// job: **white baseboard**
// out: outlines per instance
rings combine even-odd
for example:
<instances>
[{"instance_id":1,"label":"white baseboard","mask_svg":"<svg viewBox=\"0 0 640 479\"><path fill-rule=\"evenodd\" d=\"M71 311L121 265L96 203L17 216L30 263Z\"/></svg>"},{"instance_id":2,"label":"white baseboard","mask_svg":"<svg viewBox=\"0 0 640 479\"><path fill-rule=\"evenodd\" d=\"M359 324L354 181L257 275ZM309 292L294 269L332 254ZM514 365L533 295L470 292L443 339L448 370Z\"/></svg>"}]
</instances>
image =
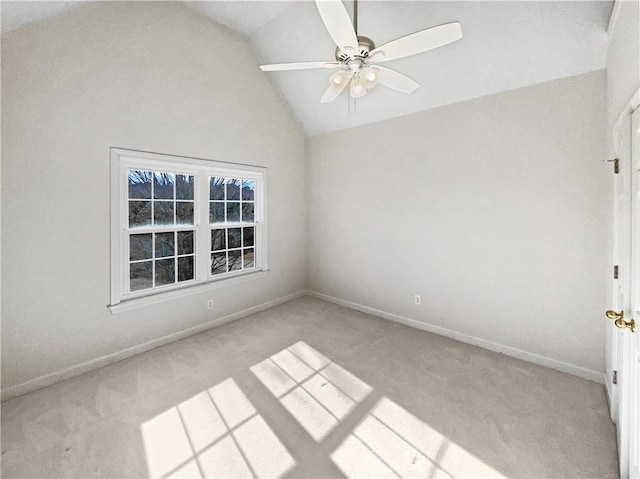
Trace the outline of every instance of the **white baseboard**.
<instances>
[{"instance_id":1,"label":"white baseboard","mask_svg":"<svg viewBox=\"0 0 640 479\"><path fill-rule=\"evenodd\" d=\"M376 309L338 298L313 291L306 291L307 295L342 306L389 320L476 346L492 351L500 353L535 364L553 369L605 385L605 374L575 365L518 349L480 338L475 337L437 326Z\"/></svg>"},{"instance_id":2,"label":"white baseboard","mask_svg":"<svg viewBox=\"0 0 640 479\"><path fill-rule=\"evenodd\" d=\"M9 387L0 391L1 399L5 401L111 364L139 354L250 315L307 295L362 312L463 342L539 365L551 368L606 385L605 374L504 345L412 319L313 291L302 291L281 297L211 321L104 356Z\"/></svg>"},{"instance_id":3,"label":"white baseboard","mask_svg":"<svg viewBox=\"0 0 640 479\"><path fill-rule=\"evenodd\" d=\"M614 418L612 412L612 397L609 382L605 377L604 390L605 388L605 393L607 404L611 419L614 420Z\"/></svg>"},{"instance_id":4,"label":"white baseboard","mask_svg":"<svg viewBox=\"0 0 640 479\"><path fill-rule=\"evenodd\" d=\"M204 323L134 346L58 371L0 390L1 400L5 401L68 379L117 362L133 356L213 328L298 298L305 295L304 291L291 294Z\"/></svg>"}]
</instances>

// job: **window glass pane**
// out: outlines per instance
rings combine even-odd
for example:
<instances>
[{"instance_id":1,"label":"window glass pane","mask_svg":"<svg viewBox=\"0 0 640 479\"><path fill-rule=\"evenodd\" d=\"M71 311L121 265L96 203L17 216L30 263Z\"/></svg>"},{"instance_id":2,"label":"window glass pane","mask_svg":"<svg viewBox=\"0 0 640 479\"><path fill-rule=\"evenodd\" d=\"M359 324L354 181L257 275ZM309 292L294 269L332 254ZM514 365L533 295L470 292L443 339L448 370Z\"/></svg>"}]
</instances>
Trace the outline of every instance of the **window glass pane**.
<instances>
[{"instance_id":1,"label":"window glass pane","mask_svg":"<svg viewBox=\"0 0 640 479\"><path fill-rule=\"evenodd\" d=\"M190 200L194 200L194 176L190 175L176 175L176 199Z\"/></svg>"},{"instance_id":2,"label":"window glass pane","mask_svg":"<svg viewBox=\"0 0 640 479\"><path fill-rule=\"evenodd\" d=\"M174 199L174 185L175 179L173 174L169 173L160 173L156 172L154 175L154 199Z\"/></svg>"},{"instance_id":3,"label":"window glass pane","mask_svg":"<svg viewBox=\"0 0 640 479\"><path fill-rule=\"evenodd\" d=\"M233 200L240 201L240 190L241 180L237 179L227 179L227 195L226 200Z\"/></svg>"},{"instance_id":4,"label":"window glass pane","mask_svg":"<svg viewBox=\"0 0 640 479\"><path fill-rule=\"evenodd\" d=\"M254 199L255 185L255 181L253 180L243 180L242 185L242 200L244 201L249 200L253 201Z\"/></svg>"},{"instance_id":5,"label":"window glass pane","mask_svg":"<svg viewBox=\"0 0 640 479\"><path fill-rule=\"evenodd\" d=\"M255 266L254 255L254 249L244 249L243 252L243 267L244 269L251 268Z\"/></svg>"},{"instance_id":6,"label":"window glass pane","mask_svg":"<svg viewBox=\"0 0 640 479\"><path fill-rule=\"evenodd\" d=\"M245 222L253 222L254 220L254 203L243 203L242 206L242 221Z\"/></svg>"},{"instance_id":7,"label":"window glass pane","mask_svg":"<svg viewBox=\"0 0 640 479\"><path fill-rule=\"evenodd\" d=\"M233 248L237 248L241 247L241 228L228 228L228 247L229 249Z\"/></svg>"},{"instance_id":8,"label":"window glass pane","mask_svg":"<svg viewBox=\"0 0 640 479\"><path fill-rule=\"evenodd\" d=\"M225 182L225 178L219 177L210 177L210 200L225 200L225 188L224 186Z\"/></svg>"},{"instance_id":9,"label":"window glass pane","mask_svg":"<svg viewBox=\"0 0 640 479\"><path fill-rule=\"evenodd\" d=\"M187 256L178 258L178 282L186 281L190 280L194 278L194 256Z\"/></svg>"},{"instance_id":10,"label":"window glass pane","mask_svg":"<svg viewBox=\"0 0 640 479\"><path fill-rule=\"evenodd\" d=\"M228 251L229 271L242 270L242 258L240 250Z\"/></svg>"},{"instance_id":11,"label":"window glass pane","mask_svg":"<svg viewBox=\"0 0 640 479\"><path fill-rule=\"evenodd\" d=\"M134 261L152 258L152 233L146 234L136 234L130 236L130 261Z\"/></svg>"},{"instance_id":12,"label":"window glass pane","mask_svg":"<svg viewBox=\"0 0 640 479\"><path fill-rule=\"evenodd\" d=\"M254 232L255 228L253 227L246 227L244 228L243 229L243 246L246 247L250 246L254 246Z\"/></svg>"},{"instance_id":13,"label":"window glass pane","mask_svg":"<svg viewBox=\"0 0 640 479\"><path fill-rule=\"evenodd\" d=\"M169 284L173 284L175 281L175 261L174 257L169 259L155 260L155 286L159 286Z\"/></svg>"},{"instance_id":14,"label":"window glass pane","mask_svg":"<svg viewBox=\"0 0 640 479\"><path fill-rule=\"evenodd\" d=\"M226 229L216 229L211 231L211 247L212 251L222 250L226 249Z\"/></svg>"},{"instance_id":15,"label":"window glass pane","mask_svg":"<svg viewBox=\"0 0 640 479\"><path fill-rule=\"evenodd\" d=\"M130 264L130 291L136 291L151 288L153 284L152 277L152 264L151 260L146 262Z\"/></svg>"},{"instance_id":16,"label":"window glass pane","mask_svg":"<svg viewBox=\"0 0 640 479\"><path fill-rule=\"evenodd\" d=\"M194 202L176 202L176 223L180 225L193 225L194 211Z\"/></svg>"},{"instance_id":17,"label":"window glass pane","mask_svg":"<svg viewBox=\"0 0 640 479\"><path fill-rule=\"evenodd\" d=\"M227 271L227 267L226 252L220 253L213 253L211 256L211 274L214 275L228 272Z\"/></svg>"},{"instance_id":18,"label":"window glass pane","mask_svg":"<svg viewBox=\"0 0 640 479\"><path fill-rule=\"evenodd\" d=\"M228 202L226 204L227 218L227 222L240 222L240 202Z\"/></svg>"},{"instance_id":19,"label":"window glass pane","mask_svg":"<svg viewBox=\"0 0 640 479\"><path fill-rule=\"evenodd\" d=\"M174 201L154 201L154 225L174 225Z\"/></svg>"},{"instance_id":20,"label":"window glass pane","mask_svg":"<svg viewBox=\"0 0 640 479\"><path fill-rule=\"evenodd\" d=\"M178 237L178 255L189 254L193 254L194 250L194 231L181 231L177 233Z\"/></svg>"},{"instance_id":21,"label":"window glass pane","mask_svg":"<svg viewBox=\"0 0 640 479\"><path fill-rule=\"evenodd\" d=\"M210 224L219 223L225 223L225 213L224 202L211 202L210 205Z\"/></svg>"},{"instance_id":22,"label":"window glass pane","mask_svg":"<svg viewBox=\"0 0 640 479\"><path fill-rule=\"evenodd\" d=\"M132 170L128 170L128 194L130 199L151 199L151 182L152 174L150 171Z\"/></svg>"},{"instance_id":23,"label":"window glass pane","mask_svg":"<svg viewBox=\"0 0 640 479\"><path fill-rule=\"evenodd\" d=\"M263 194L260 169L252 169L246 173L218 163L186 159L183 167L178 165L173 157L166 157L173 162L156 161L151 157L132 154L122 157L119 171L127 177L120 177L118 189L123 188L126 180L126 191L119 193L126 209L127 218L122 218L114 227L122 229L126 225L123 249L128 254L113 262L114 291L125 301L129 293L163 293L172 285L185 287L212 279L207 271L201 271L201 258L195 258L210 239L211 273L225 280L230 273L255 272L257 259L263 260L258 231L257 216L265 211L257 192ZM195 226L206 212L208 202L210 222L204 229ZM210 238L206 238L208 226Z\"/></svg>"},{"instance_id":24,"label":"window glass pane","mask_svg":"<svg viewBox=\"0 0 640 479\"><path fill-rule=\"evenodd\" d=\"M174 239L174 232L169 232L165 233L155 233L155 257L158 258L170 256L174 256L175 252Z\"/></svg>"},{"instance_id":25,"label":"window glass pane","mask_svg":"<svg viewBox=\"0 0 640 479\"><path fill-rule=\"evenodd\" d=\"M151 224L151 201L129 201L129 228L142 227L147 226Z\"/></svg>"}]
</instances>

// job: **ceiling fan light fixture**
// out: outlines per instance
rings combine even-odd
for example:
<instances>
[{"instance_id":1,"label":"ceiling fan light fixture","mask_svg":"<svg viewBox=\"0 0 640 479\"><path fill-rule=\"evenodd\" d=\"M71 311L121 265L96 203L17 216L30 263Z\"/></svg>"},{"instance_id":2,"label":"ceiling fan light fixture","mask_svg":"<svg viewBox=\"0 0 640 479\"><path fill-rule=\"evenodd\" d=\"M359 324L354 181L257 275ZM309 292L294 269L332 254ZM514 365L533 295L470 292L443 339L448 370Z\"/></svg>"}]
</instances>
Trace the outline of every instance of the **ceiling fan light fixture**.
<instances>
[{"instance_id":1,"label":"ceiling fan light fixture","mask_svg":"<svg viewBox=\"0 0 640 479\"><path fill-rule=\"evenodd\" d=\"M360 77L362 82L366 89L370 89L377 85L379 78L379 69L369 67L365 67L360 73Z\"/></svg>"},{"instance_id":2,"label":"ceiling fan light fixture","mask_svg":"<svg viewBox=\"0 0 640 479\"><path fill-rule=\"evenodd\" d=\"M359 98L364 96L368 92L365 86L358 78L354 78L351 82L350 89L350 96L353 98Z\"/></svg>"},{"instance_id":3,"label":"ceiling fan light fixture","mask_svg":"<svg viewBox=\"0 0 640 479\"><path fill-rule=\"evenodd\" d=\"M452 22L424 29L396 39L377 47L372 39L357 34L358 26L358 0L353 0L354 12L352 21L342 0L314 0L323 23L336 46L335 61L314 62L300 62L264 65L259 66L264 71L306 70L310 69L329 68L339 70L329 77L329 85L320 101L324 103L334 101L348 86L350 98L360 98L379 83L390 89L407 94L413 93L420 85L404 74L377 64L387 61L399 59L429 51L460 40L463 36L460 22Z\"/></svg>"},{"instance_id":4,"label":"ceiling fan light fixture","mask_svg":"<svg viewBox=\"0 0 640 479\"><path fill-rule=\"evenodd\" d=\"M335 86L338 87L343 85L347 82L349 81L349 76L347 72L343 70L342 70L333 74L329 79L330 84Z\"/></svg>"}]
</instances>

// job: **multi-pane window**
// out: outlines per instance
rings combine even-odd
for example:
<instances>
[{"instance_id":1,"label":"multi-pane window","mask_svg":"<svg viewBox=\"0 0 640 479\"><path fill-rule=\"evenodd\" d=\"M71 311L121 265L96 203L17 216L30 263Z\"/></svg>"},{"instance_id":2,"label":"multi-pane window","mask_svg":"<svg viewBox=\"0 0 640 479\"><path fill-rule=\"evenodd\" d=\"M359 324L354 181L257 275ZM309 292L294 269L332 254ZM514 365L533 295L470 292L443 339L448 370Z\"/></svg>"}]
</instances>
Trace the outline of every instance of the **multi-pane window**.
<instances>
[{"instance_id":1,"label":"multi-pane window","mask_svg":"<svg viewBox=\"0 0 640 479\"><path fill-rule=\"evenodd\" d=\"M198 284L266 269L266 250L262 235L264 228L264 169L260 168L225 164L208 161L118 150L113 150L112 186L115 190L112 217L114 231L122 231L112 238L112 305L123 300Z\"/></svg>"},{"instance_id":2,"label":"multi-pane window","mask_svg":"<svg viewBox=\"0 0 640 479\"><path fill-rule=\"evenodd\" d=\"M255 193L256 181L247 179L218 177L209 178L209 222L211 229L211 275L217 275L233 271L245 270L255 268Z\"/></svg>"},{"instance_id":3,"label":"multi-pane window","mask_svg":"<svg viewBox=\"0 0 640 479\"><path fill-rule=\"evenodd\" d=\"M194 175L134 169L127 170L128 190L129 254L129 291L145 290L194 279L195 232L194 227Z\"/></svg>"}]
</instances>

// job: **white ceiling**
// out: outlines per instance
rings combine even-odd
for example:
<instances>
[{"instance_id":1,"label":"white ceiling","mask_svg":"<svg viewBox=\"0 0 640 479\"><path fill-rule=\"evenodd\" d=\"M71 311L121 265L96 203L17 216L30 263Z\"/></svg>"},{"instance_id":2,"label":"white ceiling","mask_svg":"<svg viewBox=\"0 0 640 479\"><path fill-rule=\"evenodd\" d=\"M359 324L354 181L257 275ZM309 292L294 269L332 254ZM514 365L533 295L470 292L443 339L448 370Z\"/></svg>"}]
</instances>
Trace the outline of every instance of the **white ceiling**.
<instances>
[{"instance_id":1,"label":"white ceiling","mask_svg":"<svg viewBox=\"0 0 640 479\"><path fill-rule=\"evenodd\" d=\"M222 1L185 1L184 3L189 7L209 17L235 31L243 35L248 36L281 14L284 10L293 5L293 0L283 1L272 0L252 1L234 1L230 0Z\"/></svg>"},{"instance_id":2,"label":"white ceiling","mask_svg":"<svg viewBox=\"0 0 640 479\"><path fill-rule=\"evenodd\" d=\"M427 1L360 1L359 6L359 33L372 38L377 45L425 28L453 21L461 21L464 36L462 40L429 52L384 63L417 81L422 86L411 95L405 95L378 85L357 103L357 113L348 113L346 92L333 103L320 104L319 100L327 86L331 71L320 70L268 73L305 133L312 136L411 113L524 86L605 68L607 43L606 30L612 7L612 2L566 2L544 1L522 2L500 1L489 2ZM329 60L333 58L334 46L313 3L303 2L294 5L253 33L250 39L260 62L271 63L307 60Z\"/></svg>"},{"instance_id":3,"label":"white ceiling","mask_svg":"<svg viewBox=\"0 0 640 479\"><path fill-rule=\"evenodd\" d=\"M11 1L2 0L0 4L0 31L4 34L30 24L56 16L88 3L88 1Z\"/></svg>"},{"instance_id":4,"label":"white ceiling","mask_svg":"<svg viewBox=\"0 0 640 479\"><path fill-rule=\"evenodd\" d=\"M369 37L378 45L419 30L451 21L461 21L464 35L462 40L433 51L384 63L417 81L422 86L411 95L404 95L379 85L357 102L357 112L349 111L346 92L333 103L320 104L319 100L328 85L329 70L317 70L267 73L306 135L312 136L416 112L507 90L605 68L607 40L606 30L614 1L433 1L359 0L359 33ZM333 60L335 46L323 25L314 2L306 0L284 1L185 1L187 6L248 37L260 63ZM36 2L2 1L2 33L56 15L88 2ZM346 1L347 10L352 13L352 2Z\"/></svg>"}]
</instances>

